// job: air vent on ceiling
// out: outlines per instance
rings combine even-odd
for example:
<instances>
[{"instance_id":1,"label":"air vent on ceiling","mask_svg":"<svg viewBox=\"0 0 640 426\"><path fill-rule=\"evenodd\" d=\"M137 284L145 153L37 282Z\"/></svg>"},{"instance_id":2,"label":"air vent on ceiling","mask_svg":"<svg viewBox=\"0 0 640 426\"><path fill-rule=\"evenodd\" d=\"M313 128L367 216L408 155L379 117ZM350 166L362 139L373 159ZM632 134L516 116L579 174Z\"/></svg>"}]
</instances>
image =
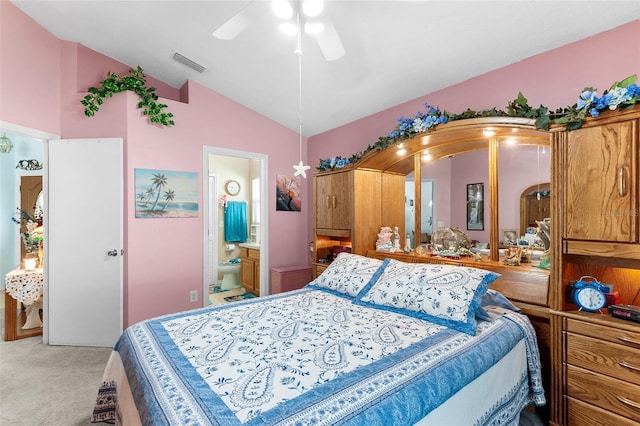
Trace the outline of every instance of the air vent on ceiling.
<instances>
[{"instance_id":1,"label":"air vent on ceiling","mask_svg":"<svg viewBox=\"0 0 640 426\"><path fill-rule=\"evenodd\" d=\"M200 73L202 73L206 68L203 66L180 54L176 52L173 56L173 59L187 66Z\"/></svg>"}]
</instances>

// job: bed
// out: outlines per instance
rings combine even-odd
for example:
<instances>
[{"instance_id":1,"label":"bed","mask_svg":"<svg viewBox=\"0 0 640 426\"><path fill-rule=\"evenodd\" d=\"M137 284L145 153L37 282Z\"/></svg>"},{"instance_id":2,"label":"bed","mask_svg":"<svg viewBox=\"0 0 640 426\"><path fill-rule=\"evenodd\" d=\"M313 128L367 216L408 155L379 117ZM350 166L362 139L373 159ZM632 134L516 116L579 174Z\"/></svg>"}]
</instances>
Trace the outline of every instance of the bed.
<instances>
[{"instance_id":1,"label":"bed","mask_svg":"<svg viewBox=\"0 0 640 426\"><path fill-rule=\"evenodd\" d=\"M300 290L163 316L132 325L120 337L106 367L91 421L133 425L307 425L517 424L521 410L530 404L545 405L535 332L528 320L503 296L487 287L499 276L479 269L446 265L410 264L387 259L382 261L342 252L321 276Z\"/></svg>"}]
</instances>

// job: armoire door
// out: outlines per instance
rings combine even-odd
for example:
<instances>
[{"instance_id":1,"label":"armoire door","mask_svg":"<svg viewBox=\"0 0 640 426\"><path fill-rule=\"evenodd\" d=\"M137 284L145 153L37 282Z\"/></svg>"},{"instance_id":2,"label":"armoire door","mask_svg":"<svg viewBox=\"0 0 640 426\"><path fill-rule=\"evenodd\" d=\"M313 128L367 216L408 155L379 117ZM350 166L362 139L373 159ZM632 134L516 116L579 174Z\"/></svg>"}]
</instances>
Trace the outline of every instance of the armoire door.
<instances>
[{"instance_id":1,"label":"armoire door","mask_svg":"<svg viewBox=\"0 0 640 426\"><path fill-rule=\"evenodd\" d=\"M109 347L114 345L123 328L123 157L122 138L52 140L47 143L48 156L47 190L48 200L45 245L45 303L47 311L45 326L49 344L60 345L95 346Z\"/></svg>"}]
</instances>

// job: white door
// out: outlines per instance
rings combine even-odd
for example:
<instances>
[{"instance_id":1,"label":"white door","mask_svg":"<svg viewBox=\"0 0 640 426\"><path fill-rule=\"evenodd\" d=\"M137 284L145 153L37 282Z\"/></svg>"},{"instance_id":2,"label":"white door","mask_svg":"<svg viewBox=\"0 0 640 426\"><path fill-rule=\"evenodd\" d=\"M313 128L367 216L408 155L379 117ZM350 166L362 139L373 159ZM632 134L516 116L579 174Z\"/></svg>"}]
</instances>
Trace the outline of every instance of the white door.
<instances>
[{"instance_id":1,"label":"white door","mask_svg":"<svg viewBox=\"0 0 640 426\"><path fill-rule=\"evenodd\" d=\"M118 138L95 139L52 140L48 142L48 214L45 267L47 271L45 302L48 306L48 342L54 345L98 346L108 347L113 346L122 331L123 323L123 265L123 162L122 139Z\"/></svg>"}]
</instances>

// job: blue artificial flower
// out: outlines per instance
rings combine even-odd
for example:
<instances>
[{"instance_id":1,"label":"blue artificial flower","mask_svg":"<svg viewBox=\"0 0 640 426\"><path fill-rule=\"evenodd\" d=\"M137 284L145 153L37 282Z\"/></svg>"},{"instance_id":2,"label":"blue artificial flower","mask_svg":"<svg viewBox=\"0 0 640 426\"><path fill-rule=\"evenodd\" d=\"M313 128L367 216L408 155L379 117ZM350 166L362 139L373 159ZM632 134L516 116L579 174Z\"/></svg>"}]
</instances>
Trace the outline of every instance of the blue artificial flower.
<instances>
[{"instance_id":1,"label":"blue artificial flower","mask_svg":"<svg viewBox=\"0 0 640 426\"><path fill-rule=\"evenodd\" d=\"M631 97L635 97L640 96L640 85L639 87L636 83L632 83L634 84L631 84L626 88L629 93Z\"/></svg>"},{"instance_id":2,"label":"blue artificial flower","mask_svg":"<svg viewBox=\"0 0 640 426\"><path fill-rule=\"evenodd\" d=\"M611 99L611 95L610 94L606 94L601 97L602 98L597 98L596 103L596 107L598 110L602 110L607 108L609 104Z\"/></svg>"},{"instance_id":3,"label":"blue artificial flower","mask_svg":"<svg viewBox=\"0 0 640 426\"><path fill-rule=\"evenodd\" d=\"M609 109L613 110L616 109L619 104L632 99L626 88L616 87L608 94L612 97L609 103Z\"/></svg>"},{"instance_id":4,"label":"blue artificial flower","mask_svg":"<svg viewBox=\"0 0 640 426\"><path fill-rule=\"evenodd\" d=\"M578 100L577 101L577 107L579 110L590 106L592 102L595 102L597 92L594 90L589 89L585 89L580 95Z\"/></svg>"},{"instance_id":5,"label":"blue artificial flower","mask_svg":"<svg viewBox=\"0 0 640 426\"><path fill-rule=\"evenodd\" d=\"M598 117L599 115L599 111L598 109L594 107L589 110L590 115L593 117Z\"/></svg>"}]
</instances>

